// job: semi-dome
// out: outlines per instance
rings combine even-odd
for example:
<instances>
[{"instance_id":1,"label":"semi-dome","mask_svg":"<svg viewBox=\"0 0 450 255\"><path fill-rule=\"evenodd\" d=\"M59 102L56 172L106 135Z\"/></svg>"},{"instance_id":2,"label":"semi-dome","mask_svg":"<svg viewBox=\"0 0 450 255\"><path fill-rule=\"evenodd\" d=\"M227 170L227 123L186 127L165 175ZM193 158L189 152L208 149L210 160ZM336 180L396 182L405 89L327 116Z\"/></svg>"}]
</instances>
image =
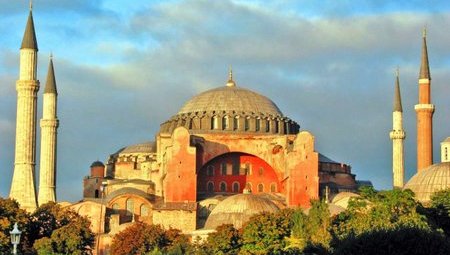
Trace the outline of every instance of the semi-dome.
<instances>
[{"instance_id":1,"label":"semi-dome","mask_svg":"<svg viewBox=\"0 0 450 255\"><path fill-rule=\"evenodd\" d=\"M229 79L225 86L220 87L206 91L195 96L186 102L176 115L161 125L160 131L164 133L171 133L176 127L183 126L196 133L211 132L246 132L264 134L297 134L299 130L299 125L294 121L284 116L275 103L268 98L256 92L237 86L230 73Z\"/></svg>"},{"instance_id":2,"label":"semi-dome","mask_svg":"<svg viewBox=\"0 0 450 255\"><path fill-rule=\"evenodd\" d=\"M415 194L416 199L420 201L425 203L429 202L432 195L436 192L446 189L450 188L450 162L442 162L430 166L422 170L413 176L407 183L404 187L404 189L411 189Z\"/></svg>"},{"instance_id":3,"label":"semi-dome","mask_svg":"<svg viewBox=\"0 0 450 255\"><path fill-rule=\"evenodd\" d=\"M264 212L270 212L268 213L278 212L279 208L270 200L264 197L252 194L238 194L229 197L224 200L217 205L213 210L209 216L205 224L205 229L215 229L219 226L223 224L233 224L235 228L240 229L243 225L243 224L249 220L251 216Z\"/></svg>"}]
</instances>

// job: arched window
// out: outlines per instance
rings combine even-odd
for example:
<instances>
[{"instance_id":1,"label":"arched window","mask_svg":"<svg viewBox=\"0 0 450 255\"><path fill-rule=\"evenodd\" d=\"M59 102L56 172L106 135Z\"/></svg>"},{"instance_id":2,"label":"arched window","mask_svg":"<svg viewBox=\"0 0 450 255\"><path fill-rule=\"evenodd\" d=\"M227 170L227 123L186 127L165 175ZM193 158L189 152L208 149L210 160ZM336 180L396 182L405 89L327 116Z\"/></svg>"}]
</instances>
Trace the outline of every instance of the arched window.
<instances>
[{"instance_id":1,"label":"arched window","mask_svg":"<svg viewBox=\"0 0 450 255\"><path fill-rule=\"evenodd\" d=\"M237 116L233 118L233 130L237 130L238 129L239 121L239 116Z\"/></svg>"},{"instance_id":2,"label":"arched window","mask_svg":"<svg viewBox=\"0 0 450 255\"><path fill-rule=\"evenodd\" d=\"M226 192L227 190L227 186L225 182L221 182L220 185L220 191L222 192Z\"/></svg>"},{"instance_id":3,"label":"arched window","mask_svg":"<svg viewBox=\"0 0 450 255\"><path fill-rule=\"evenodd\" d=\"M240 191L240 186L238 182L234 182L232 188L233 192L235 193L239 193Z\"/></svg>"},{"instance_id":4,"label":"arched window","mask_svg":"<svg viewBox=\"0 0 450 255\"><path fill-rule=\"evenodd\" d=\"M150 216L149 215L149 209L147 205L143 204L144 205L141 205L140 211L140 215L144 217Z\"/></svg>"},{"instance_id":5,"label":"arched window","mask_svg":"<svg viewBox=\"0 0 450 255\"><path fill-rule=\"evenodd\" d=\"M214 183L210 181L210 182L207 183L207 190L209 193L213 193L214 191Z\"/></svg>"},{"instance_id":6,"label":"arched window","mask_svg":"<svg viewBox=\"0 0 450 255\"><path fill-rule=\"evenodd\" d=\"M264 186L261 182L260 185L259 183L257 187L258 191L259 192L264 192Z\"/></svg>"},{"instance_id":7,"label":"arched window","mask_svg":"<svg viewBox=\"0 0 450 255\"><path fill-rule=\"evenodd\" d=\"M223 117L222 120L222 129L225 130L229 129L229 123L230 125L229 121L229 117L227 115Z\"/></svg>"},{"instance_id":8,"label":"arched window","mask_svg":"<svg viewBox=\"0 0 450 255\"><path fill-rule=\"evenodd\" d=\"M270 130L270 123L269 119L267 119L265 120L266 124L266 128L265 126L266 129L265 132L269 132Z\"/></svg>"},{"instance_id":9,"label":"arched window","mask_svg":"<svg viewBox=\"0 0 450 255\"><path fill-rule=\"evenodd\" d=\"M252 185L249 181L248 183L246 183L245 189L246 189L251 192L252 190Z\"/></svg>"},{"instance_id":10,"label":"arched window","mask_svg":"<svg viewBox=\"0 0 450 255\"><path fill-rule=\"evenodd\" d=\"M97 188L94 193L95 193L94 196L95 198L99 198L99 191Z\"/></svg>"},{"instance_id":11,"label":"arched window","mask_svg":"<svg viewBox=\"0 0 450 255\"><path fill-rule=\"evenodd\" d=\"M218 122L219 120L217 116L213 116L211 120L211 129L218 129L219 127Z\"/></svg>"},{"instance_id":12,"label":"arched window","mask_svg":"<svg viewBox=\"0 0 450 255\"><path fill-rule=\"evenodd\" d=\"M248 162L246 162L245 165L245 174L248 175L252 175L252 164Z\"/></svg>"},{"instance_id":13,"label":"arched window","mask_svg":"<svg viewBox=\"0 0 450 255\"><path fill-rule=\"evenodd\" d=\"M133 215L134 213L134 203L133 198L132 200L131 198L127 200L126 203L126 207L127 215Z\"/></svg>"},{"instance_id":14,"label":"arched window","mask_svg":"<svg viewBox=\"0 0 450 255\"><path fill-rule=\"evenodd\" d=\"M227 166L226 162L222 162L224 163L221 163L221 175L225 176L226 174L227 176Z\"/></svg>"},{"instance_id":15,"label":"arched window","mask_svg":"<svg viewBox=\"0 0 450 255\"><path fill-rule=\"evenodd\" d=\"M263 167L259 167L259 174L261 177L264 173L264 168Z\"/></svg>"},{"instance_id":16,"label":"arched window","mask_svg":"<svg viewBox=\"0 0 450 255\"><path fill-rule=\"evenodd\" d=\"M249 125L250 120L248 116L246 119L245 117L245 121L244 125L245 123L244 127L245 131L248 131L250 128L250 123Z\"/></svg>"},{"instance_id":17,"label":"arched window","mask_svg":"<svg viewBox=\"0 0 450 255\"><path fill-rule=\"evenodd\" d=\"M119 209L120 209L118 204L116 203L115 202L112 206L113 214L118 214L119 213Z\"/></svg>"},{"instance_id":18,"label":"arched window","mask_svg":"<svg viewBox=\"0 0 450 255\"><path fill-rule=\"evenodd\" d=\"M204 219L206 219L208 216L209 212L207 207L206 206L202 206L199 211L199 218Z\"/></svg>"},{"instance_id":19,"label":"arched window","mask_svg":"<svg viewBox=\"0 0 450 255\"><path fill-rule=\"evenodd\" d=\"M257 118L256 121L255 125L257 125L255 127L256 131L260 131L260 124L261 126L260 120L261 122L260 118Z\"/></svg>"},{"instance_id":20,"label":"arched window","mask_svg":"<svg viewBox=\"0 0 450 255\"><path fill-rule=\"evenodd\" d=\"M207 168L207 176L214 176L214 166L213 165L209 165Z\"/></svg>"},{"instance_id":21,"label":"arched window","mask_svg":"<svg viewBox=\"0 0 450 255\"><path fill-rule=\"evenodd\" d=\"M275 133L278 133L279 131L279 124L278 120L275 120Z\"/></svg>"},{"instance_id":22,"label":"arched window","mask_svg":"<svg viewBox=\"0 0 450 255\"><path fill-rule=\"evenodd\" d=\"M277 192L276 183L271 183L270 187L270 191L273 193Z\"/></svg>"}]
</instances>

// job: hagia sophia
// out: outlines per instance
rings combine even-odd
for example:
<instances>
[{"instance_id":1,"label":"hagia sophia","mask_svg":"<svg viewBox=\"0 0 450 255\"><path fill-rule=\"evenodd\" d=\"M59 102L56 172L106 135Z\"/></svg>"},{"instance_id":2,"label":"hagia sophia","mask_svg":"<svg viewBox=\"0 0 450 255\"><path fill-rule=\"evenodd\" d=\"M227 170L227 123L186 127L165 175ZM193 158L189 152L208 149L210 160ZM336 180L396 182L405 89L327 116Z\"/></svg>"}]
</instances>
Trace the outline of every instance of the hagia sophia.
<instances>
[{"instance_id":1,"label":"hagia sophia","mask_svg":"<svg viewBox=\"0 0 450 255\"><path fill-rule=\"evenodd\" d=\"M288 207L308 207L311 199L325 199L331 204L344 210L344 200L356 195L359 186L371 185L370 181L359 181L352 172L350 165L332 160L315 149L315 137L313 133L305 130L294 120L287 117L272 100L239 84L230 71L223 84L199 94L187 101L176 114L161 124L159 132L149 136L148 140L113 151L104 162L96 161L91 164L88 174L83 180L83 197L78 203L66 204L80 214L90 218L92 230L99 235L100 254L107 254L112 237L137 220L152 224L160 224L166 228L177 228L193 236L201 236L223 223L233 223L238 228L253 214L264 211L272 212ZM41 120L40 182L37 197L35 189L36 133L36 104L39 82L36 77L38 48L31 9L20 49L20 76L17 82L17 107L15 164L10 197L16 199L25 210L32 211L39 205L56 200L56 162L57 130L59 123L57 116L57 84L51 58L43 96L43 116ZM425 34L424 33L419 81L419 101L415 108L417 115L417 173L405 185L403 143L406 135L402 124L403 120L399 76L396 80L394 88L393 129L389 135L393 142L393 186L397 188L411 188L419 201L427 202L434 191L450 187L450 136L441 143L442 163L433 164L433 131L432 118L435 107L431 102L431 79Z\"/></svg>"}]
</instances>

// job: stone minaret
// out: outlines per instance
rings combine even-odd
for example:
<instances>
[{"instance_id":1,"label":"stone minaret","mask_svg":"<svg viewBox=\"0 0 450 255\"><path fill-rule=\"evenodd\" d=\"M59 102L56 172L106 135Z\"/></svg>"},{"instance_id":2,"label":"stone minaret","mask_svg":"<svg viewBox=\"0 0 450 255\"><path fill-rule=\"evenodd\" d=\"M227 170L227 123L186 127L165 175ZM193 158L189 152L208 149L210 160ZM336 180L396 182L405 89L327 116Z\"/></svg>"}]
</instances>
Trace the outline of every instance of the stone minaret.
<instances>
[{"instance_id":1,"label":"stone minaret","mask_svg":"<svg viewBox=\"0 0 450 255\"><path fill-rule=\"evenodd\" d=\"M417 170L419 171L433 164L433 151L432 130L433 132L432 118L435 108L431 101L430 83L431 79L428 59L426 39L426 31L424 29L423 38L421 65L419 77L419 102L415 105L415 109L417 117Z\"/></svg>"},{"instance_id":2,"label":"stone minaret","mask_svg":"<svg viewBox=\"0 0 450 255\"><path fill-rule=\"evenodd\" d=\"M403 188L404 182L404 153L403 142L405 138L405 133L403 129L402 109L400 89L399 80L399 74L398 69L396 73L395 93L394 97L393 114L393 129L390 133L390 138L393 143L393 188Z\"/></svg>"},{"instance_id":3,"label":"stone minaret","mask_svg":"<svg viewBox=\"0 0 450 255\"><path fill-rule=\"evenodd\" d=\"M35 151L36 139L36 117L37 93L39 89L39 82L36 77L37 69L37 55L38 49L35 32L31 7L20 51L20 70L19 79L16 83L17 97L16 134L14 173L11 186L10 197L17 200L22 208L30 212L36 209L37 206L35 188L35 165L36 155Z\"/></svg>"},{"instance_id":4,"label":"stone minaret","mask_svg":"<svg viewBox=\"0 0 450 255\"><path fill-rule=\"evenodd\" d=\"M57 137L57 130L59 122L56 115L57 111L57 92L52 56L50 59L46 84L43 96L43 117L40 122L41 132L41 142L40 165L40 180L38 198L39 205L41 205L51 201L52 202L56 202L56 159Z\"/></svg>"}]
</instances>

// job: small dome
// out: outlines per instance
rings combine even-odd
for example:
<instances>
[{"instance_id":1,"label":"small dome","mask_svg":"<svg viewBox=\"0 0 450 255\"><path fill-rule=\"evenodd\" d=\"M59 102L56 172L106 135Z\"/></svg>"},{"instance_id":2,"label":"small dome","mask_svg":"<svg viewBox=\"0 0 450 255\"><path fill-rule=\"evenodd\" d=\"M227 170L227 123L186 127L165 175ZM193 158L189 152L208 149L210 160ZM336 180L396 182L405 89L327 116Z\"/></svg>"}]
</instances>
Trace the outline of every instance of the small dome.
<instances>
[{"instance_id":1,"label":"small dome","mask_svg":"<svg viewBox=\"0 0 450 255\"><path fill-rule=\"evenodd\" d=\"M90 167L92 168L93 167L104 167L104 164L100 161L94 161L91 165Z\"/></svg>"},{"instance_id":2,"label":"small dome","mask_svg":"<svg viewBox=\"0 0 450 255\"><path fill-rule=\"evenodd\" d=\"M416 199L422 202L429 202L432 195L436 192L446 189L450 188L450 162L442 162L430 166L419 172L412 177L407 183L404 187L404 189L411 189L415 194Z\"/></svg>"},{"instance_id":3,"label":"small dome","mask_svg":"<svg viewBox=\"0 0 450 255\"><path fill-rule=\"evenodd\" d=\"M240 229L243 225L243 224L249 220L251 216L264 212L270 212L268 213L278 212L279 208L270 200L266 198L257 195L249 194L239 194L228 197L217 205L211 213L208 218L205 225L205 229L215 229L219 226L223 224L233 224L235 228Z\"/></svg>"},{"instance_id":4,"label":"small dome","mask_svg":"<svg viewBox=\"0 0 450 255\"><path fill-rule=\"evenodd\" d=\"M194 97L190 100L186 102L184 106L180 110L177 114L185 114L199 112L217 113L226 112L233 112L248 114L254 113L260 115L278 117L282 117L283 115L277 106L268 98L253 91L235 86L223 86L218 88L206 91Z\"/></svg>"}]
</instances>

